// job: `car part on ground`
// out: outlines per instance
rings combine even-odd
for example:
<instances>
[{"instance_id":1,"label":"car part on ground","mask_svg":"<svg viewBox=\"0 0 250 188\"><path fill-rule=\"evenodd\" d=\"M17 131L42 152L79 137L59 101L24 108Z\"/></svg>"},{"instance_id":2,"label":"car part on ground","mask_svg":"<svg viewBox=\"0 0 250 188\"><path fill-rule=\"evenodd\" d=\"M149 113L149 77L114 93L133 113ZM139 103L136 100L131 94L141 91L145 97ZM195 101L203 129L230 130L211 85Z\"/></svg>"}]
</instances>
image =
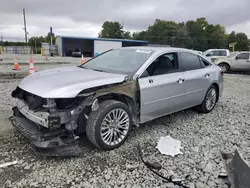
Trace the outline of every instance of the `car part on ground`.
<instances>
[{"instance_id":1,"label":"car part on ground","mask_svg":"<svg viewBox=\"0 0 250 188\"><path fill-rule=\"evenodd\" d=\"M232 188L249 188L250 186L250 167L243 159L238 150L237 151L236 149L234 154L221 152L223 163L228 175L228 178Z\"/></svg>"},{"instance_id":2,"label":"car part on ground","mask_svg":"<svg viewBox=\"0 0 250 188\"><path fill-rule=\"evenodd\" d=\"M165 177L153 169L159 170L162 168L156 168L154 167L156 166L151 163L147 161L143 161L145 160L143 159L141 149L139 145L137 147L139 157L141 161L149 170L155 174L168 182L170 182L183 188L189 188L189 187L184 185L182 180L178 181L174 181L172 177L171 176L169 177Z\"/></svg>"},{"instance_id":3,"label":"car part on ground","mask_svg":"<svg viewBox=\"0 0 250 188\"><path fill-rule=\"evenodd\" d=\"M73 67L54 69L36 73L23 79L16 89L11 93L16 102L16 106L12 120L14 127L24 134L32 135L31 139L35 147L40 148L47 149L53 146L54 148L74 144L80 134L86 131L88 139L98 148L107 150L116 148L122 145L128 136L133 126L185 109L201 105L201 110L207 113L211 111L222 94L223 90L223 76L219 67L206 60L203 56L186 49L172 48L134 47L129 47L109 51L98 56L78 67ZM25 122L15 115L20 113L24 116ZM27 124L30 120L34 126ZM16 126L15 121L22 125ZM49 137L44 136L44 131ZM45 140L39 139L45 137ZM34 134L38 136L34 138Z\"/></svg>"}]
</instances>

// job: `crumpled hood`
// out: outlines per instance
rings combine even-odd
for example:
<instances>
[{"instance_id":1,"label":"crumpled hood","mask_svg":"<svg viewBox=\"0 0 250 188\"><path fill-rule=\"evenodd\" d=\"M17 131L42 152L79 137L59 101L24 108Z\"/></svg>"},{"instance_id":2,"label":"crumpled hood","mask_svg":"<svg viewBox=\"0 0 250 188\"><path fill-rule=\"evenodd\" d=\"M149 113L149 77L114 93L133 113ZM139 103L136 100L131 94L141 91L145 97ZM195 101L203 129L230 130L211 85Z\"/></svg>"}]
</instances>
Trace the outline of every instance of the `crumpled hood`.
<instances>
[{"instance_id":1,"label":"crumpled hood","mask_svg":"<svg viewBox=\"0 0 250 188\"><path fill-rule=\"evenodd\" d=\"M68 67L52 69L39 72L33 74L25 78L20 82L19 87L24 90L31 93L44 98L73 98L77 96L81 91L87 89L104 85L119 83L123 82L127 76L125 75L117 74L102 72L81 68L75 66L73 67Z\"/></svg>"}]
</instances>

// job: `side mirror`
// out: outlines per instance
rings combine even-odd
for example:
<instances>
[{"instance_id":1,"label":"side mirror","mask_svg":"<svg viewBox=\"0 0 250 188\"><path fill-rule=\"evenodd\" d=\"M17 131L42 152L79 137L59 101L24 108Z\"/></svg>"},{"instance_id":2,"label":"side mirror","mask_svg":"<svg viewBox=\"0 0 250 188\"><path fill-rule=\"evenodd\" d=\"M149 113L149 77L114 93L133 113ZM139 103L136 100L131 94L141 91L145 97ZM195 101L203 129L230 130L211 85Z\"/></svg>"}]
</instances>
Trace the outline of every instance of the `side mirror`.
<instances>
[{"instance_id":1,"label":"side mirror","mask_svg":"<svg viewBox=\"0 0 250 188\"><path fill-rule=\"evenodd\" d=\"M235 60L239 59L236 55Z\"/></svg>"},{"instance_id":2,"label":"side mirror","mask_svg":"<svg viewBox=\"0 0 250 188\"><path fill-rule=\"evenodd\" d=\"M211 55L212 54L207 54L206 57L210 57Z\"/></svg>"}]
</instances>

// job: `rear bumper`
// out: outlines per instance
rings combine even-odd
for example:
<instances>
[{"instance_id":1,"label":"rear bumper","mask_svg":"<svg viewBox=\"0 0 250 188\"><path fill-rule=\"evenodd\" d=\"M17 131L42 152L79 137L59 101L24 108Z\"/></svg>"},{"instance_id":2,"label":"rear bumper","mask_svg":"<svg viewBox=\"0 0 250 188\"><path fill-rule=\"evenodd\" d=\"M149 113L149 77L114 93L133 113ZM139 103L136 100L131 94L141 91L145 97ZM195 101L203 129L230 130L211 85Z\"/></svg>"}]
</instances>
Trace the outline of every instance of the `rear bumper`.
<instances>
[{"instance_id":1,"label":"rear bumper","mask_svg":"<svg viewBox=\"0 0 250 188\"><path fill-rule=\"evenodd\" d=\"M14 107L13 109L14 115L9 118L14 128L21 134L30 140L33 151L38 155L49 156L75 156L79 155L80 151L80 149L77 142L78 137L66 130L62 128L60 129L50 130L46 128L43 128L28 119L20 113L18 109Z\"/></svg>"}]
</instances>

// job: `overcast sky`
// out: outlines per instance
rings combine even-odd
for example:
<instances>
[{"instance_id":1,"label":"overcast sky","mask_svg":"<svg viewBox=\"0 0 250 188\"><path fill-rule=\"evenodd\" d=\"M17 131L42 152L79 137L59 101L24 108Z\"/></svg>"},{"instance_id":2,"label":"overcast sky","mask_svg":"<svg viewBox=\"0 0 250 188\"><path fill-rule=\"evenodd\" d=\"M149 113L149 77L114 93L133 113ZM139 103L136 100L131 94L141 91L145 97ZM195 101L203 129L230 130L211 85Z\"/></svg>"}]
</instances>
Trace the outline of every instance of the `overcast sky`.
<instances>
[{"instance_id":1,"label":"overcast sky","mask_svg":"<svg viewBox=\"0 0 250 188\"><path fill-rule=\"evenodd\" d=\"M26 8L27 29L29 33L29 37L45 35L49 32L49 27L53 26L53 32L57 35L82 36L87 37L97 37L101 29L102 23L107 20L123 22L125 30L135 31L140 30L144 30L154 23L155 18L180 22L198 18L199 17L205 17L211 23L224 25L229 33L233 30L240 32L245 32L250 37L250 0L44 0L40 1L36 0L0 0L0 35L2 34L5 39L20 40L24 40L23 21L22 9Z\"/></svg>"}]
</instances>

